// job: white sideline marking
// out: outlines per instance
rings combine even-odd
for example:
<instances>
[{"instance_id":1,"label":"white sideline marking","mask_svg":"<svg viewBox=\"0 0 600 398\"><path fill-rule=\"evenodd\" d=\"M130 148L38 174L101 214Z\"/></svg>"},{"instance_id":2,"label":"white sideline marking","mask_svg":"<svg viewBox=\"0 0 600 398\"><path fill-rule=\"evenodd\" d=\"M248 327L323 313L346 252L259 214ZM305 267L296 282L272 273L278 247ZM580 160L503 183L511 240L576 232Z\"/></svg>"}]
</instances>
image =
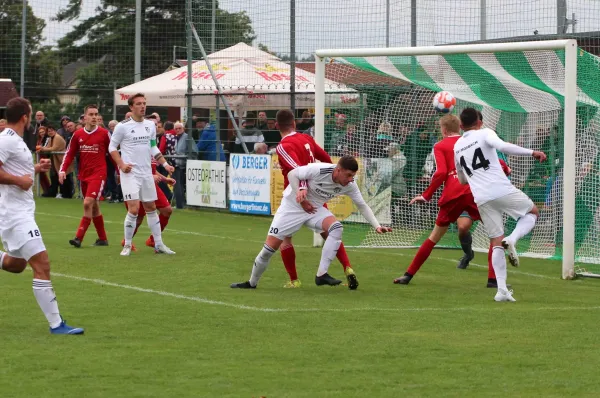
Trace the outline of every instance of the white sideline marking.
<instances>
[{"instance_id":1,"label":"white sideline marking","mask_svg":"<svg viewBox=\"0 0 600 398\"><path fill-rule=\"evenodd\" d=\"M76 276L53 272L52 275L69 279L141 292L201 303L204 304L222 306L242 310L270 313L319 312L428 312L463 312L501 310L507 306L503 304L499 304L495 307L466 307L444 308L429 307L417 308L379 308L371 307L349 308L302 308L294 309L257 307L217 301L195 296L190 296L163 291L115 283L99 279L95 279ZM542 307L532 308L515 306L514 309L520 309L526 311L547 311L600 310L600 306L584 307Z\"/></svg>"}]
</instances>

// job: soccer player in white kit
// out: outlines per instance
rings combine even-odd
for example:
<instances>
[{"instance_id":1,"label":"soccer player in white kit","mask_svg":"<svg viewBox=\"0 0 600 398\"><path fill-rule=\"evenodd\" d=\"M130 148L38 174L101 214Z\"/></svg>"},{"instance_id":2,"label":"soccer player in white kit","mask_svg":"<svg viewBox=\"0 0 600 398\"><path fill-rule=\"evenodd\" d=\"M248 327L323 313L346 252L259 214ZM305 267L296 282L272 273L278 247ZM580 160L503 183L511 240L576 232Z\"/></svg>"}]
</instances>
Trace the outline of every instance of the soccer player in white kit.
<instances>
[{"instance_id":1,"label":"soccer player in white kit","mask_svg":"<svg viewBox=\"0 0 600 398\"><path fill-rule=\"evenodd\" d=\"M123 197L127 204L128 211L124 224L124 246L120 255L126 256L130 255L132 248L132 241L136 225L137 217L141 200L147 215L147 222L155 241L155 253L176 254L162 242L160 222L156 209L155 203L157 196L155 184L152 172L151 156L170 173L174 171L173 167L167 163L156 144L156 126L153 121L145 119L146 101L144 94L139 93L129 97L128 103L133 116L117 124L111 137L109 151L113 159L121 171L120 178ZM117 151L120 145L121 154Z\"/></svg>"},{"instance_id":2,"label":"soccer player in white kit","mask_svg":"<svg viewBox=\"0 0 600 398\"><path fill-rule=\"evenodd\" d=\"M343 226L327 208L323 207L325 203L338 196L346 195L351 198L364 218L373 226L377 233L391 232L391 228L381 226L370 208L365 202L357 185L354 181L354 177L358 169L358 163L353 156L343 156L336 165L328 163L314 163L294 169L288 173L289 186L284 190L282 201L275 215L270 227L266 241L261 252L256 257L249 282L233 283L230 288L252 289L256 287L261 276L267 268L270 259L280 246L285 238L293 235L304 225L319 233L327 231L328 235L323 247L320 263L315 279L316 285L339 285L341 281L332 277L328 273L328 269L337 252L342 240ZM307 199L315 208L314 213L307 213L300 204ZM300 181L305 181L308 183L300 188Z\"/></svg>"},{"instance_id":3,"label":"soccer player in white kit","mask_svg":"<svg viewBox=\"0 0 600 398\"><path fill-rule=\"evenodd\" d=\"M0 250L0 269L13 273L21 273L29 263L33 271L33 292L39 306L49 322L51 334L84 334L83 328L69 327L60 315L56 298L50 279L50 263L40 230L37 225L34 217L35 205L32 189L34 174L48 171L51 167L49 159L42 159L39 163L34 165L32 155L23 140L23 133L30 125L32 111L30 102L23 98L18 97L8 101L6 110L7 126L0 134L0 235L5 252Z\"/></svg>"},{"instance_id":4,"label":"soccer player in white kit","mask_svg":"<svg viewBox=\"0 0 600 398\"><path fill-rule=\"evenodd\" d=\"M539 215L539 211L529 197L514 186L506 176L498 159L497 150L509 155L524 156L531 156L542 162L547 156L542 152L524 148L501 140L494 131L488 128L478 129L478 114L474 108L467 108L462 111L460 116L463 135L454 145L455 161L458 178L462 184L469 184L485 228L493 247L492 258L492 265L496 274L498 289L494 301L516 301L512 296L512 291L508 291L506 284L507 272L506 267L505 250L508 251L509 260L514 267L519 266L519 261L516 250L516 242L532 230ZM508 237L504 236L503 217L505 213L517 221L515 229Z\"/></svg>"}]
</instances>

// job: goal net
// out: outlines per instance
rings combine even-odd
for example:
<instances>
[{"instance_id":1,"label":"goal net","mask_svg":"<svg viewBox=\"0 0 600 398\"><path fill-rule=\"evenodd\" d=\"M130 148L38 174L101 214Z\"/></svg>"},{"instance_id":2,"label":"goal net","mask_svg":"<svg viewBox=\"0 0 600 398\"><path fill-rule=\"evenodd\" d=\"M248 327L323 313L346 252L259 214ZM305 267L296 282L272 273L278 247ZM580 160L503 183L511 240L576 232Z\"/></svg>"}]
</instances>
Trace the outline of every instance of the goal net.
<instances>
[{"instance_id":1,"label":"goal net","mask_svg":"<svg viewBox=\"0 0 600 398\"><path fill-rule=\"evenodd\" d=\"M432 147L441 137L438 121L442 115L434 110L432 103L435 92L448 91L458 99L453 113L458 115L464 107L474 107L482 112L484 126L495 130L502 139L525 147L544 151L548 156L547 162L539 163L532 158L501 156L512 170L510 180L534 201L540 210L540 216L535 229L518 243L520 255L540 258L563 259L563 229L569 226L574 233L567 233L572 253L564 253L581 265L580 271L600 273L600 58L581 50L576 49L577 81L568 110L574 114L574 129L565 128L566 78L566 49L534 49L531 42L528 49L496 52L493 47L486 52L470 52L470 45L437 47L425 55L384 54L387 49L373 50L378 54L371 56L369 50L318 50L317 63L321 63L328 81L358 91L360 98L359 108L329 108L325 102L317 105L317 126L319 126L319 107L323 107L323 144L332 155L352 154L359 157L362 168L358 182L365 198L382 222L394 226L394 233L377 235L356 211L345 218L345 244L349 246L376 247L417 247L427 238L435 222L439 193L426 205L408 205L410 199L424 191L435 169ZM487 252L489 240L481 223L475 223L472 230L474 248ZM461 248L454 225L438 245L447 248ZM575 156L565 155L565 138L575 144ZM506 219L505 228L507 235L515 227L515 220ZM441 53L445 48L462 47L462 52ZM575 217L567 217L570 209L574 211ZM401 51L420 51L417 47ZM320 89L317 79L317 97Z\"/></svg>"}]
</instances>

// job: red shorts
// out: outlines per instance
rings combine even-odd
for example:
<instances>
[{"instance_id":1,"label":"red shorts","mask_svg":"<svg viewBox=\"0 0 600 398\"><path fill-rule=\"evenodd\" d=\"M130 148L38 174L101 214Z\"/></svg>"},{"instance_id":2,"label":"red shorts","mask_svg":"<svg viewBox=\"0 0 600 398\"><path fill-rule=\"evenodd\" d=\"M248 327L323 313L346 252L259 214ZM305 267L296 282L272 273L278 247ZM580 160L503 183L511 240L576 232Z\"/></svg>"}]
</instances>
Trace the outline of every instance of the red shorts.
<instances>
[{"instance_id":1,"label":"red shorts","mask_svg":"<svg viewBox=\"0 0 600 398\"><path fill-rule=\"evenodd\" d=\"M91 198L99 200L102 195L105 183L105 179L100 179L96 180L80 181L82 195L86 198Z\"/></svg>"},{"instance_id":2,"label":"red shorts","mask_svg":"<svg viewBox=\"0 0 600 398\"><path fill-rule=\"evenodd\" d=\"M473 221L481 220L479 212L472 195L468 194L452 200L441 206L438 213L436 221L436 225L443 227L449 226L452 223L456 222L463 212L467 212Z\"/></svg>"},{"instance_id":3,"label":"red shorts","mask_svg":"<svg viewBox=\"0 0 600 398\"><path fill-rule=\"evenodd\" d=\"M157 199L155 202L156 208L159 209L165 208L170 206L170 204L166 196L162 190L159 186L155 184L155 186L157 194ZM147 214L144 208L140 203L139 213L138 211L138 217L143 217ZM124 203L127 209L128 208L127 203L128 202L124 202Z\"/></svg>"}]
</instances>

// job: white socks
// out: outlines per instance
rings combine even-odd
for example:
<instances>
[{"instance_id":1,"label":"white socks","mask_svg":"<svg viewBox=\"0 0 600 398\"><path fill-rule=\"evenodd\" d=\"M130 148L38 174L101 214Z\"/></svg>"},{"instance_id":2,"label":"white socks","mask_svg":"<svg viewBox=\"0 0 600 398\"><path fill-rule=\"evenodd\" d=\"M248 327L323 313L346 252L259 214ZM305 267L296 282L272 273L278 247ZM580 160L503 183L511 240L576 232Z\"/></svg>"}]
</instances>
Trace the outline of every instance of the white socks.
<instances>
[{"instance_id":1,"label":"white socks","mask_svg":"<svg viewBox=\"0 0 600 398\"><path fill-rule=\"evenodd\" d=\"M55 328L61 325L62 319L61 319L55 294L50 280L33 279L33 292L38 304L46 317L51 328Z\"/></svg>"},{"instance_id":2,"label":"white socks","mask_svg":"<svg viewBox=\"0 0 600 398\"><path fill-rule=\"evenodd\" d=\"M524 236L528 234L534 227L537 220L537 216L531 213L529 213L519 219L512 233L507 237L512 243L516 244L516 242Z\"/></svg>"},{"instance_id":3,"label":"white socks","mask_svg":"<svg viewBox=\"0 0 600 398\"><path fill-rule=\"evenodd\" d=\"M6 254L6 252L0 250L0 271L3 267L3 261Z\"/></svg>"},{"instance_id":4,"label":"white socks","mask_svg":"<svg viewBox=\"0 0 600 398\"><path fill-rule=\"evenodd\" d=\"M124 226L124 231L125 245L131 245L135 230L136 229L137 215L132 214L128 212L125 219Z\"/></svg>"},{"instance_id":5,"label":"white socks","mask_svg":"<svg viewBox=\"0 0 600 398\"><path fill-rule=\"evenodd\" d=\"M321 259L317 273L317 276L321 276L327 273L330 265L333 260L336 256L342 241L343 226L339 221L335 221L330 227L328 231L328 236L323 246Z\"/></svg>"},{"instance_id":6,"label":"white socks","mask_svg":"<svg viewBox=\"0 0 600 398\"><path fill-rule=\"evenodd\" d=\"M267 269L269 262L271 258L276 251L265 243L261 251L256 258L254 264L249 282L251 286L256 286L263 273Z\"/></svg>"},{"instance_id":7,"label":"white socks","mask_svg":"<svg viewBox=\"0 0 600 398\"><path fill-rule=\"evenodd\" d=\"M152 212L148 212L146 213L148 225L154 238L155 246L164 244L162 240L162 235L159 217L156 210Z\"/></svg>"},{"instance_id":8,"label":"white socks","mask_svg":"<svg viewBox=\"0 0 600 398\"><path fill-rule=\"evenodd\" d=\"M504 248L500 246L494 246L492 253L492 264L496 277L498 288L498 290L507 290L506 280L507 278L507 268Z\"/></svg>"}]
</instances>

